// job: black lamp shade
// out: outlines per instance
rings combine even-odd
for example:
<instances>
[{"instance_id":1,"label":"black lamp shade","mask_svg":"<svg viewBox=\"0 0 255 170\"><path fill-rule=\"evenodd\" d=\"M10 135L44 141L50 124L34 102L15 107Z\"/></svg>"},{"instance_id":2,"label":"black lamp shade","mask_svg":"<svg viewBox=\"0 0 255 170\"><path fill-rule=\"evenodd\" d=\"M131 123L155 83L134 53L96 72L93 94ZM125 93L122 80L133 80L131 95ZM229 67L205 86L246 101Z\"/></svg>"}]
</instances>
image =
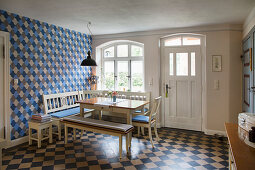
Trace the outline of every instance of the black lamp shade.
<instances>
[{"instance_id":1,"label":"black lamp shade","mask_svg":"<svg viewBox=\"0 0 255 170\"><path fill-rule=\"evenodd\" d=\"M90 51L88 51L88 55L87 58L82 61L81 66L97 66L96 61L92 59L90 55Z\"/></svg>"}]
</instances>

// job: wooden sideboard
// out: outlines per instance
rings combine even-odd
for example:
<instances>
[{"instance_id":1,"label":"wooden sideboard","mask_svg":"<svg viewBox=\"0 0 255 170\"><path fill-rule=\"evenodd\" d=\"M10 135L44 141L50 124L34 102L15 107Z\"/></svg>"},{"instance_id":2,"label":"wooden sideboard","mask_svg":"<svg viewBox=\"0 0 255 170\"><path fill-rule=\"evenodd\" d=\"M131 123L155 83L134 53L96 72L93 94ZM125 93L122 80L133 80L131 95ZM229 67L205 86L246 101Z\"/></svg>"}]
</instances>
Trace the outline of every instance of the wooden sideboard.
<instances>
[{"instance_id":1,"label":"wooden sideboard","mask_svg":"<svg viewBox=\"0 0 255 170\"><path fill-rule=\"evenodd\" d=\"M247 137L248 133L248 132L239 127L238 124L229 123L225 123L225 127L228 139L229 145L229 169L246 170L251 170L255 169L255 148L253 148L249 146L244 142L244 138Z\"/></svg>"}]
</instances>

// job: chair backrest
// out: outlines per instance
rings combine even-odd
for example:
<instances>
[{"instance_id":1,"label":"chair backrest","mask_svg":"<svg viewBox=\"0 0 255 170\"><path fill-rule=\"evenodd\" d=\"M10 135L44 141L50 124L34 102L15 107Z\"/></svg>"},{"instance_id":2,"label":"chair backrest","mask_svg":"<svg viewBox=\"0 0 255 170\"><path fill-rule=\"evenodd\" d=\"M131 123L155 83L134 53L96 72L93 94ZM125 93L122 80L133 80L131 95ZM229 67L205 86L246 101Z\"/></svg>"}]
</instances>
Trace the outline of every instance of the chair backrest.
<instances>
[{"instance_id":1,"label":"chair backrest","mask_svg":"<svg viewBox=\"0 0 255 170\"><path fill-rule=\"evenodd\" d=\"M79 104L74 102L80 100L78 91L74 91L72 92L68 92L52 94L43 95L43 101L44 113L46 114L58 111L75 107L79 106Z\"/></svg>"},{"instance_id":2,"label":"chair backrest","mask_svg":"<svg viewBox=\"0 0 255 170\"><path fill-rule=\"evenodd\" d=\"M160 95L159 97L155 98L152 104L152 108L150 112L149 119L150 120L152 120L154 117L156 119L157 118L156 115L157 115L159 111L160 105L162 98Z\"/></svg>"},{"instance_id":3,"label":"chair backrest","mask_svg":"<svg viewBox=\"0 0 255 170\"><path fill-rule=\"evenodd\" d=\"M103 92L105 91L99 90L85 90L81 92L79 92L80 99L82 100L91 98L96 97L103 97L104 93Z\"/></svg>"}]
</instances>

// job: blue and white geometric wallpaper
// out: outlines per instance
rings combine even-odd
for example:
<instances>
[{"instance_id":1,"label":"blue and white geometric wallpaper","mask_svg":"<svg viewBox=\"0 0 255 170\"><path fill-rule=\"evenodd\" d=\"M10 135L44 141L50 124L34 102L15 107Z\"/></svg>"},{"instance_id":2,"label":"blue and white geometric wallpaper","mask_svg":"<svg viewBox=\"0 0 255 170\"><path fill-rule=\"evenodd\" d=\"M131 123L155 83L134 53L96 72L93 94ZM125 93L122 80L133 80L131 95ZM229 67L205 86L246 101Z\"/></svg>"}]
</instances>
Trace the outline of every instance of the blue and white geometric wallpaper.
<instances>
[{"instance_id":1,"label":"blue and white geometric wallpaper","mask_svg":"<svg viewBox=\"0 0 255 170\"><path fill-rule=\"evenodd\" d=\"M88 50L92 50L90 44L92 40L91 36L53 25L43 22L0 10L0 31L10 32L10 60L11 58L10 73L11 78L10 85L10 93L11 97L10 101L11 105L11 140L28 135L28 120L33 113L42 113L42 94L48 94L61 92L74 91L78 89L90 89L90 87L87 79L91 72L91 68L83 67L80 66L81 62L86 56ZM14 79L18 79L18 85L14 85Z\"/></svg>"}]
</instances>

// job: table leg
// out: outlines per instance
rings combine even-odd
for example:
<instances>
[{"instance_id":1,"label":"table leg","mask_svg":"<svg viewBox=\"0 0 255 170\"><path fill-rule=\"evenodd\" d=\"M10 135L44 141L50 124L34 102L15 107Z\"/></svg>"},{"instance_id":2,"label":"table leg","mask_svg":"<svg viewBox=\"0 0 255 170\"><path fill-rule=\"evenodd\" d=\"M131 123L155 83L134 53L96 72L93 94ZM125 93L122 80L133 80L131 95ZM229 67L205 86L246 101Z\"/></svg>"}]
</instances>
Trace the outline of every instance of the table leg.
<instances>
[{"instance_id":1,"label":"table leg","mask_svg":"<svg viewBox=\"0 0 255 170\"><path fill-rule=\"evenodd\" d=\"M33 144L32 143L32 138L31 140L32 134L32 128L29 128L29 145Z\"/></svg>"},{"instance_id":2,"label":"table leg","mask_svg":"<svg viewBox=\"0 0 255 170\"><path fill-rule=\"evenodd\" d=\"M41 148L41 138L42 134L41 133L41 129L39 129L41 128L37 129L38 141L38 148Z\"/></svg>"},{"instance_id":3,"label":"table leg","mask_svg":"<svg viewBox=\"0 0 255 170\"><path fill-rule=\"evenodd\" d=\"M119 138L119 150L120 160L122 157L122 135L120 135Z\"/></svg>"},{"instance_id":4,"label":"table leg","mask_svg":"<svg viewBox=\"0 0 255 170\"><path fill-rule=\"evenodd\" d=\"M132 124L132 114L129 110L127 113L127 124L133 125ZM128 136L129 140L129 149L131 149L131 143L132 137L132 133L131 131L128 135L129 137Z\"/></svg>"},{"instance_id":5,"label":"table leg","mask_svg":"<svg viewBox=\"0 0 255 170\"><path fill-rule=\"evenodd\" d=\"M58 122L58 139L61 140L61 124L62 123Z\"/></svg>"},{"instance_id":6,"label":"table leg","mask_svg":"<svg viewBox=\"0 0 255 170\"><path fill-rule=\"evenodd\" d=\"M145 135L144 132L144 127L141 127L142 135L144 136ZM144 105L141 110L142 115L144 115Z\"/></svg>"},{"instance_id":7,"label":"table leg","mask_svg":"<svg viewBox=\"0 0 255 170\"><path fill-rule=\"evenodd\" d=\"M84 117L84 108L82 104L80 104L80 116L83 117ZM83 130L81 130L81 136L80 139L83 135Z\"/></svg>"},{"instance_id":8,"label":"table leg","mask_svg":"<svg viewBox=\"0 0 255 170\"><path fill-rule=\"evenodd\" d=\"M49 128L49 143L52 143L52 123Z\"/></svg>"},{"instance_id":9,"label":"table leg","mask_svg":"<svg viewBox=\"0 0 255 170\"><path fill-rule=\"evenodd\" d=\"M126 136L126 151L128 155L129 153L129 147L128 149L129 145L129 137L127 133Z\"/></svg>"},{"instance_id":10,"label":"table leg","mask_svg":"<svg viewBox=\"0 0 255 170\"><path fill-rule=\"evenodd\" d=\"M65 144L67 144L68 138L68 126L67 128L66 123L64 129L65 127Z\"/></svg>"}]
</instances>

